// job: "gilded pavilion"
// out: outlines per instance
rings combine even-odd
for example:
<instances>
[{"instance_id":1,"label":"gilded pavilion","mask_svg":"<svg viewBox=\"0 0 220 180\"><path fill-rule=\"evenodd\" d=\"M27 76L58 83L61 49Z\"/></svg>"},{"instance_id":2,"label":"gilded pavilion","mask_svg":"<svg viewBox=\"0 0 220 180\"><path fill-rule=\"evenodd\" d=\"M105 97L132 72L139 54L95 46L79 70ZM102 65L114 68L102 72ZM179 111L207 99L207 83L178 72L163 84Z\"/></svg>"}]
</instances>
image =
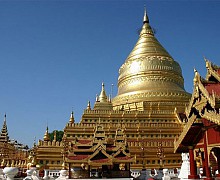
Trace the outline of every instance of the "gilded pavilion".
<instances>
[{"instance_id":1,"label":"gilded pavilion","mask_svg":"<svg viewBox=\"0 0 220 180\"><path fill-rule=\"evenodd\" d=\"M180 135L176 140L175 138L174 151L177 152L189 152L190 160L190 175L187 177L190 179L198 179L199 175L206 179L214 179L215 176L220 177L220 115L220 66L215 65L209 61L210 60L205 59L207 72L206 78L201 77L198 71L195 69L194 86L194 90L189 104L186 108L185 113L181 115L182 119L183 119L187 122L184 129Z\"/></svg>"},{"instance_id":2,"label":"gilded pavilion","mask_svg":"<svg viewBox=\"0 0 220 180\"><path fill-rule=\"evenodd\" d=\"M180 65L172 57L160 43L155 36L154 32L150 25L146 10L144 11L143 25L137 42L125 61L119 69L118 84L118 92L115 98L108 98L103 82L100 94L96 99L94 106L92 107L89 101L79 123L75 122L74 117L72 112L69 120L64 128L64 134L62 142L56 141L56 133L54 136L54 140L50 141L47 127L43 140L39 140L36 151L37 164L43 168L52 169L57 169L65 168L74 169L77 177L77 171L85 174L94 170L117 171L128 171L131 169L139 170L146 169L173 168L177 168L181 166L181 158L180 154L174 152L174 139L178 137L182 131L186 122L180 117L180 113L184 111L188 103L191 96L184 88L184 82ZM122 174L126 178L126 173Z\"/></svg>"}]
</instances>

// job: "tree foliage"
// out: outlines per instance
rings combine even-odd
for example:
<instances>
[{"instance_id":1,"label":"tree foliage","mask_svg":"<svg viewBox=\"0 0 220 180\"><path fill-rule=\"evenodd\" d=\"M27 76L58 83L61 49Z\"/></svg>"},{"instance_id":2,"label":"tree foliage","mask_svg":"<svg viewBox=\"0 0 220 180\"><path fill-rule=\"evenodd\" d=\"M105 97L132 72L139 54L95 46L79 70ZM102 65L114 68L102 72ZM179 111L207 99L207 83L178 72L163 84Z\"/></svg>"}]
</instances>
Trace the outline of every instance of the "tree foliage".
<instances>
[{"instance_id":1,"label":"tree foliage","mask_svg":"<svg viewBox=\"0 0 220 180\"><path fill-rule=\"evenodd\" d=\"M53 132L49 133L50 142L51 141L55 140L54 139L54 134L56 131L56 141L62 141L62 139L64 132L62 131L54 130Z\"/></svg>"}]
</instances>

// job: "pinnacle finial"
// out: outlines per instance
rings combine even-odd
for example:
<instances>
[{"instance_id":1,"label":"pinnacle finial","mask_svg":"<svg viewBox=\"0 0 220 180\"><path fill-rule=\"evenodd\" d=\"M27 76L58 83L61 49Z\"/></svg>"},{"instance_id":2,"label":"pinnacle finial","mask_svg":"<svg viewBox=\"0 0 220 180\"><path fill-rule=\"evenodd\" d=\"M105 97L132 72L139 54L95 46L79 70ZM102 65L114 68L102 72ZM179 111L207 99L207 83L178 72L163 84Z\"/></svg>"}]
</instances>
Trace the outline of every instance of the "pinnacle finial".
<instances>
[{"instance_id":1,"label":"pinnacle finial","mask_svg":"<svg viewBox=\"0 0 220 180\"><path fill-rule=\"evenodd\" d=\"M102 88L101 92L99 96L99 101L102 102L107 102L107 98L108 99L106 95L104 86L104 82L102 82Z\"/></svg>"},{"instance_id":2,"label":"pinnacle finial","mask_svg":"<svg viewBox=\"0 0 220 180\"><path fill-rule=\"evenodd\" d=\"M90 100L89 102L88 100L87 109L87 110L91 110Z\"/></svg>"},{"instance_id":3,"label":"pinnacle finial","mask_svg":"<svg viewBox=\"0 0 220 180\"><path fill-rule=\"evenodd\" d=\"M197 71L194 67L194 73L197 73Z\"/></svg>"},{"instance_id":4,"label":"pinnacle finial","mask_svg":"<svg viewBox=\"0 0 220 180\"><path fill-rule=\"evenodd\" d=\"M149 17L148 19L147 13L146 6L144 6L144 13L143 24L148 23L149 23Z\"/></svg>"},{"instance_id":5,"label":"pinnacle finial","mask_svg":"<svg viewBox=\"0 0 220 180\"><path fill-rule=\"evenodd\" d=\"M6 114L5 112L4 118L4 122L6 122Z\"/></svg>"},{"instance_id":6,"label":"pinnacle finial","mask_svg":"<svg viewBox=\"0 0 220 180\"><path fill-rule=\"evenodd\" d=\"M71 111L70 120L69 118L69 123L74 123L74 113L75 112Z\"/></svg>"},{"instance_id":7,"label":"pinnacle finial","mask_svg":"<svg viewBox=\"0 0 220 180\"><path fill-rule=\"evenodd\" d=\"M56 135L57 131L55 129L54 133L54 137L53 141L56 142L57 138L57 133Z\"/></svg>"},{"instance_id":8,"label":"pinnacle finial","mask_svg":"<svg viewBox=\"0 0 220 180\"><path fill-rule=\"evenodd\" d=\"M47 125L45 134L44 135L44 141L49 141L49 136L48 129L49 131L48 126L49 125Z\"/></svg>"},{"instance_id":9,"label":"pinnacle finial","mask_svg":"<svg viewBox=\"0 0 220 180\"><path fill-rule=\"evenodd\" d=\"M98 94L96 94L96 102L100 101L99 100Z\"/></svg>"},{"instance_id":10,"label":"pinnacle finial","mask_svg":"<svg viewBox=\"0 0 220 180\"><path fill-rule=\"evenodd\" d=\"M34 140L33 147L36 147L36 137L35 135Z\"/></svg>"}]
</instances>

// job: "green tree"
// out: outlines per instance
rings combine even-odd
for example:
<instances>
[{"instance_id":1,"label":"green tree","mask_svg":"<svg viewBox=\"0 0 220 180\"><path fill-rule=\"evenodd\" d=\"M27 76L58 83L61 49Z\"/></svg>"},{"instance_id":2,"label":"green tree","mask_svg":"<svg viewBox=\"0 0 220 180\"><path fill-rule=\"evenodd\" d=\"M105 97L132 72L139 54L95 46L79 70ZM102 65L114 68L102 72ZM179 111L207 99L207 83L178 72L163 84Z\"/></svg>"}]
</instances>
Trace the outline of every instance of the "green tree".
<instances>
[{"instance_id":1,"label":"green tree","mask_svg":"<svg viewBox=\"0 0 220 180\"><path fill-rule=\"evenodd\" d=\"M56 131L56 141L62 141L62 139L64 132L62 131L54 130L53 132L49 133L50 142L51 141L55 140L54 139L54 134Z\"/></svg>"}]
</instances>

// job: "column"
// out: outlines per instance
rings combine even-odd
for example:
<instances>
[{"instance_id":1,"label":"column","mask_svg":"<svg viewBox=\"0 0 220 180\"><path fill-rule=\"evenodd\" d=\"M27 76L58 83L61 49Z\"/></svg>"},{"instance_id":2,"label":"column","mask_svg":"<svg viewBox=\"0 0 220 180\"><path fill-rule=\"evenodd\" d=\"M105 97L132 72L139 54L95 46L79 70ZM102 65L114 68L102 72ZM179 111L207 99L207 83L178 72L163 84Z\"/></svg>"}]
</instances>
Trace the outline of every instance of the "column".
<instances>
[{"instance_id":1,"label":"column","mask_svg":"<svg viewBox=\"0 0 220 180\"><path fill-rule=\"evenodd\" d=\"M91 176L90 173L91 175L90 170L90 165L88 163L88 178L92 177Z\"/></svg>"},{"instance_id":2,"label":"column","mask_svg":"<svg viewBox=\"0 0 220 180\"><path fill-rule=\"evenodd\" d=\"M67 179L72 179L71 164L72 163L68 163L68 169L69 173L68 171L69 175L69 178Z\"/></svg>"},{"instance_id":3,"label":"column","mask_svg":"<svg viewBox=\"0 0 220 180\"><path fill-rule=\"evenodd\" d=\"M218 147L217 152L217 159L218 167L218 171L219 175L218 173L217 177L220 177L220 149Z\"/></svg>"},{"instance_id":4,"label":"column","mask_svg":"<svg viewBox=\"0 0 220 180\"><path fill-rule=\"evenodd\" d=\"M215 179L211 177L211 174L209 166L209 157L207 149L207 130L204 135L204 151L205 165L206 178L204 179L209 180Z\"/></svg>"},{"instance_id":5,"label":"column","mask_svg":"<svg viewBox=\"0 0 220 180\"><path fill-rule=\"evenodd\" d=\"M189 157L190 163L190 175L188 175L188 178L191 179L199 179L199 175L198 177L196 169L196 164L194 158L193 146L189 146L189 155L190 159Z\"/></svg>"}]
</instances>

